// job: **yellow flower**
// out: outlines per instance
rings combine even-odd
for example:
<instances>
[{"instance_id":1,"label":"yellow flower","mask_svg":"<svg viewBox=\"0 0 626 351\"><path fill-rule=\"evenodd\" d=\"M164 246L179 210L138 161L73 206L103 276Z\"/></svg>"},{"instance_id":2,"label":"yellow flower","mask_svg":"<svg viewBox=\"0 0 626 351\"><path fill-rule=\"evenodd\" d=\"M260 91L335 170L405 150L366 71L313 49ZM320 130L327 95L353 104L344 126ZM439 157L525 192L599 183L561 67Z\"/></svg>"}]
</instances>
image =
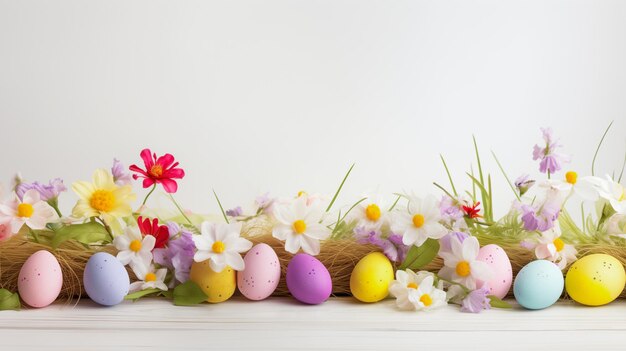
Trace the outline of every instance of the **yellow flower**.
<instances>
[{"instance_id":1,"label":"yellow flower","mask_svg":"<svg viewBox=\"0 0 626 351\"><path fill-rule=\"evenodd\" d=\"M112 230L114 234L121 233L122 229L118 218L126 217L132 215L132 209L130 204L136 197L130 185L120 186L115 184L113 176L104 169L97 169L94 173L92 182L83 181L79 181L72 184L72 189L80 198L73 209L72 213L74 217L100 217Z\"/></svg>"}]
</instances>

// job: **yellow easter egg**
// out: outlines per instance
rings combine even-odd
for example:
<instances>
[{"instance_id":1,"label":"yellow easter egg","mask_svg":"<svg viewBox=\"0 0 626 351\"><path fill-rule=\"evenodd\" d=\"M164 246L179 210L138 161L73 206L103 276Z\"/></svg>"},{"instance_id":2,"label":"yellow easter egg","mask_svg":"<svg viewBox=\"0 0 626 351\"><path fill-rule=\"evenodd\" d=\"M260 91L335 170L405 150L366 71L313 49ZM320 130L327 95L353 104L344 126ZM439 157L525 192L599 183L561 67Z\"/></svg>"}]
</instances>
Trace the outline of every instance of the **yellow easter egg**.
<instances>
[{"instance_id":1,"label":"yellow easter egg","mask_svg":"<svg viewBox=\"0 0 626 351\"><path fill-rule=\"evenodd\" d=\"M582 304L592 306L598 306L608 304L617 298L621 293L626 283L626 274L621 262L612 256L605 254L593 254L584 257L578 260L571 265L566 275L565 284L568 295L574 300Z\"/></svg>"},{"instance_id":2,"label":"yellow easter egg","mask_svg":"<svg viewBox=\"0 0 626 351\"><path fill-rule=\"evenodd\" d=\"M363 302L377 302L387 297L389 284L394 278L394 271L391 263L385 255L379 252L375 252L367 255L360 260L352 271L350 279L350 287L351 293L354 297Z\"/></svg>"},{"instance_id":3,"label":"yellow easter egg","mask_svg":"<svg viewBox=\"0 0 626 351\"><path fill-rule=\"evenodd\" d=\"M201 262L194 262L191 267L190 272L190 279L198 285L208 297L207 301L211 303L218 303L228 300L234 293L236 289L236 272L232 268L228 266L218 273L214 272L209 265L209 260Z\"/></svg>"}]
</instances>

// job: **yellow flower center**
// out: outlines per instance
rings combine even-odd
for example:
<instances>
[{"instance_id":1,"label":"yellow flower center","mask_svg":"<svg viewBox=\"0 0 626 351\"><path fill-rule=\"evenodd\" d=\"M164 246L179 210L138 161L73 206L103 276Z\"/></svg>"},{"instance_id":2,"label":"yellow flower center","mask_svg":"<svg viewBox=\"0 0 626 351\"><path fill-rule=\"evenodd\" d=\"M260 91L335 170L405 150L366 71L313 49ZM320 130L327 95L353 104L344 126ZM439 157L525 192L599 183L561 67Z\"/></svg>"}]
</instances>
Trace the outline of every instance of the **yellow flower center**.
<instances>
[{"instance_id":1,"label":"yellow flower center","mask_svg":"<svg viewBox=\"0 0 626 351\"><path fill-rule=\"evenodd\" d=\"M466 261L461 261L457 264L456 269L456 274L461 277L467 277L469 274L470 276L470 266L468 262Z\"/></svg>"},{"instance_id":2,"label":"yellow flower center","mask_svg":"<svg viewBox=\"0 0 626 351\"><path fill-rule=\"evenodd\" d=\"M151 176L156 177L161 177L163 173L163 169L161 165L157 164L156 164L152 166L149 172Z\"/></svg>"},{"instance_id":3,"label":"yellow flower center","mask_svg":"<svg viewBox=\"0 0 626 351\"><path fill-rule=\"evenodd\" d=\"M381 211L378 205L374 204L371 204L367 206L365 210L365 214L368 219L372 221L377 221L380 219L381 215Z\"/></svg>"},{"instance_id":4,"label":"yellow flower center","mask_svg":"<svg viewBox=\"0 0 626 351\"><path fill-rule=\"evenodd\" d=\"M142 242L139 240L132 240L129 246L130 250L134 252L138 252L141 250L142 246Z\"/></svg>"},{"instance_id":5,"label":"yellow flower center","mask_svg":"<svg viewBox=\"0 0 626 351\"><path fill-rule=\"evenodd\" d=\"M297 221L293 222L293 229L296 234L303 234L306 230L307 226L305 222L302 220L295 220Z\"/></svg>"},{"instance_id":6,"label":"yellow flower center","mask_svg":"<svg viewBox=\"0 0 626 351\"><path fill-rule=\"evenodd\" d=\"M92 195L90 199L90 206L94 209L98 211L105 212L110 212L114 208L115 202L115 197L112 191L106 190L96 190Z\"/></svg>"},{"instance_id":7,"label":"yellow flower center","mask_svg":"<svg viewBox=\"0 0 626 351\"><path fill-rule=\"evenodd\" d=\"M297 193L297 197L299 197L307 195L307 194L308 193L303 190L302 190Z\"/></svg>"},{"instance_id":8,"label":"yellow flower center","mask_svg":"<svg viewBox=\"0 0 626 351\"><path fill-rule=\"evenodd\" d=\"M212 251L219 254L225 251L225 244L221 241L215 241L212 246Z\"/></svg>"},{"instance_id":9,"label":"yellow flower center","mask_svg":"<svg viewBox=\"0 0 626 351\"><path fill-rule=\"evenodd\" d=\"M564 247L565 244L564 243L560 238L556 238L553 242L557 251L558 252L562 251Z\"/></svg>"},{"instance_id":10,"label":"yellow flower center","mask_svg":"<svg viewBox=\"0 0 626 351\"><path fill-rule=\"evenodd\" d=\"M432 303L433 302L431 296L427 294L425 294L420 297L420 301L426 306L430 306Z\"/></svg>"},{"instance_id":11,"label":"yellow flower center","mask_svg":"<svg viewBox=\"0 0 626 351\"><path fill-rule=\"evenodd\" d=\"M423 215L421 214L415 214L412 219L412 221L414 225L416 228L420 228L424 225L425 221L425 219Z\"/></svg>"},{"instance_id":12,"label":"yellow flower center","mask_svg":"<svg viewBox=\"0 0 626 351\"><path fill-rule=\"evenodd\" d=\"M156 277L155 273L149 272L151 273L147 273L144 279L145 282L149 282L156 281Z\"/></svg>"},{"instance_id":13,"label":"yellow flower center","mask_svg":"<svg viewBox=\"0 0 626 351\"><path fill-rule=\"evenodd\" d=\"M565 175L566 182L573 185L576 184L578 175L577 174L576 172L572 171L568 171Z\"/></svg>"},{"instance_id":14,"label":"yellow flower center","mask_svg":"<svg viewBox=\"0 0 626 351\"><path fill-rule=\"evenodd\" d=\"M413 289L417 289L418 287L418 285L416 283L412 282L407 284L407 288Z\"/></svg>"},{"instance_id":15,"label":"yellow flower center","mask_svg":"<svg viewBox=\"0 0 626 351\"><path fill-rule=\"evenodd\" d=\"M34 210L33 206L27 203L22 203L17 206L17 216L20 217L29 218L33 215L34 211Z\"/></svg>"}]
</instances>

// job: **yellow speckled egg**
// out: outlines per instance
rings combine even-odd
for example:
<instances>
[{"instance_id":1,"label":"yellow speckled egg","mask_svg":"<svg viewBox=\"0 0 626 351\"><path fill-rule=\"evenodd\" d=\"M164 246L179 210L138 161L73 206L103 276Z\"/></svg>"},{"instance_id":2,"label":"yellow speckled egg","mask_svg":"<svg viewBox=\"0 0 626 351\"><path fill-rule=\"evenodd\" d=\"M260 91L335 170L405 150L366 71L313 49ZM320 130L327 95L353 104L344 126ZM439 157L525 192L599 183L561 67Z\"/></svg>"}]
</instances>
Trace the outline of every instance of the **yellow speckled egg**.
<instances>
[{"instance_id":1,"label":"yellow speckled egg","mask_svg":"<svg viewBox=\"0 0 626 351\"><path fill-rule=\"evenodd\" d=\"M379 252L375 252L367 255L360 260L352 271L350 279L350 287L352 295L359 300L363 302L377 302L387 297L389 284L394 278L394 272L390 261L385 255Z\"/></svg>"},{"instance_id":2,"label":"yellow speckled egg","mask_svg":"<svg viewBox=\"0 0 626 351\"><path fill-rule=\"evenodd\" d=\"M194 262L191 267L190 274L190 279L198 285L208 297L207 301L211 303L218 303L228 300L234 293L236 289L236 272L232 268L228 266L218 273L214 272L209 265L209 260L201 262Z\"/></svg>"},{"instance_id":3,"label":"yellow speckled egg","mask_svg":"<svg viewBox=\"0 0 626 351\"><path fill-rule=\"evenodd\" d=\"M612 256L605 254L594 254L583 257L572 264L567 273L565 283L568 295L574 300L584 305L595 306L604 305L610 303L620 295L626 283L626 274L621 262Z\"/></svg>"}]
</instances>

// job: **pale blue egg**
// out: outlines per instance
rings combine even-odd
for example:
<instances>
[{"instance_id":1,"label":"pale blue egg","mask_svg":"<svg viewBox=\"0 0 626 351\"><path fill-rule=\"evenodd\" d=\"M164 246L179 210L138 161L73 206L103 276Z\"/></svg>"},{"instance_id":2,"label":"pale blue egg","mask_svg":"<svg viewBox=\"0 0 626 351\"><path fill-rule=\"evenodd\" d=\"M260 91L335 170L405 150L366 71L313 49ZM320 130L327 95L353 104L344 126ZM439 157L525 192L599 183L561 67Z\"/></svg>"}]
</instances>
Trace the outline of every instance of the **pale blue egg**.
<instances>
[{"instance_id":1,"label":"pale blue egg","mask_svg":"<svg viewBox=\"0 0 626 351\"><path fill-rule=\"evenodd\" d=\"M518 303L525 308L534 310L546 308L552 305L559 299L563 292L564 284L564 280L562 272L554 263L544 260L537 260L529 263L520 270L515 279L514 286L514 295Z\"/></svg>"},{"instance_id":2,"label":"pale blue egg","mask_svg":"<svg viewBox=\"0 0 626 351\"><path fill-rule=\"evenodd\" d=\"M86 265L83 276L84 286L88 296L96 303L107 306L111 306L119 304L129 292L130 281L129 276L125 268L117 258L108 253L100 252L90 257Z\"/></svg>"}]
</instances>

